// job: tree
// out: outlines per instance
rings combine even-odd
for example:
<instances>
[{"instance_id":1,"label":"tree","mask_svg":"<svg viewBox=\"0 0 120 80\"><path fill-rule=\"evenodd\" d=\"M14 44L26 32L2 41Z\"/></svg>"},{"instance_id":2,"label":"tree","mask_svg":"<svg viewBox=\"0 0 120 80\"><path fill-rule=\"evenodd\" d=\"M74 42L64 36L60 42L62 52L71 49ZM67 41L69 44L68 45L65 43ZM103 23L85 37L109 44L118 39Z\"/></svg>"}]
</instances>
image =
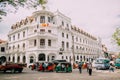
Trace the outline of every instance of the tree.
<instances>
[{"instance_id":1,"label":"tree","mask_svg":"<svg viewBox=\"0 0 120 80\"><path fill-rule=\"evenodd\" d=\"M119 47L120 45L120 27L118 28L116 28L116 29L112 36L115 41Z\"/></svg>"},{"instance_id":2,"label":"tree","mask_svg":"<svg viewBox=\"0 0 120 80\"><path fill-rule=\"evenodd\" d=\"M45 4L47 4L47 0L0 0L0 19L2 19L2 16L6 16L8 13L15 12L20 8L18 7L31 8L38 8L36 7L41 6L43 10L44 9L46 8ZM8 9L9 8L11 9Z\"/></svg>"}]
</instances>

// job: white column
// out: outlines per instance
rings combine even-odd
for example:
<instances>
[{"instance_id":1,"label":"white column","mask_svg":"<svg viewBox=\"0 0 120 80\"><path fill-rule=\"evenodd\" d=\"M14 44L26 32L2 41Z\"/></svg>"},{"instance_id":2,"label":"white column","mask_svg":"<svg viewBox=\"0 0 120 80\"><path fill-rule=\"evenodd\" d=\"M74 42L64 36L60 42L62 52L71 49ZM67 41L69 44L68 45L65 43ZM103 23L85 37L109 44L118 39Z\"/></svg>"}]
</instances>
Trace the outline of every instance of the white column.
<instances>
[{"instance_id":1,"label":"white column","mask_svg":"<svg viewBox=\"0 0 120 80\"><path fill-rule=\"evenodd\" d=\"M45 46L47 49L48 45L48 39L45 39Z\"/></svg>"},{"instance_id":2,"label":"white column","mask_svg":"<svg viewBox=\"0 0 120 80\"><path fill-rule=\"evenodd\" d=\"M49 55L45 54L45 60L46 62L48 57L47 56Z\"/></svg>"},{"instance_id":3,"label":"white column","mask_svg":"<svg viewBox=\"0 0 120 80\"><path fill-rule=\"evenodd\" d=\"M17 63L17 57L18 57L16 53L15 55L15 63Z\"/></svg>"},{"instance_id":4,"label":"white column","mask_svg":"<svg viewBox=\"0 0 120 80\"><path fill-rule=\"evenodd\" d=\"M20 56L20 63L23 63L23 53L21 53Z\"/></svg>"},{"instance_id":5,"label":"white column","mask_svg":"<svg viewBox=\"0 0 120 80\"><path fill-rule=\"evenodd\" d=\"M26 55L26 59L27 67L29 67L29 61L30 59L28 54L26 53L25 57Z\"/></svg>"},{"instance_id":6,"label":"white column","mask_svg":"<svg viewBox=\"0 0 120 80\"><path fill-rule=\"evenodd\" d=\"M36 52L35 57L37 63L38 61L38 57L39 53Z\"/></svg>"}]
</instances>

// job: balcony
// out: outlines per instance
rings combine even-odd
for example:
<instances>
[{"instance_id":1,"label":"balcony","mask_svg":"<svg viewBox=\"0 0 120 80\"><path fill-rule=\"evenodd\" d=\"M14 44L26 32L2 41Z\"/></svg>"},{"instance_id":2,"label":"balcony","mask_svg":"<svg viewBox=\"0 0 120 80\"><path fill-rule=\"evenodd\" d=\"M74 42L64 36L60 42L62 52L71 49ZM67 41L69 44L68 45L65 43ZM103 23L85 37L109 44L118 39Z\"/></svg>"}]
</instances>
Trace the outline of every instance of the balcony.
<instances>
[{"instance_id":1,"label":"balcony","mask_svg":"<svg viewBox=\"0 0 120 80\"><path fill-rule=\"evenodd\" d=\"M57 39L57 35L53 33L45 32L36 32L28 35L29 38L38 37L45 37L51 39Z\"/></svg>"}]
</instances>

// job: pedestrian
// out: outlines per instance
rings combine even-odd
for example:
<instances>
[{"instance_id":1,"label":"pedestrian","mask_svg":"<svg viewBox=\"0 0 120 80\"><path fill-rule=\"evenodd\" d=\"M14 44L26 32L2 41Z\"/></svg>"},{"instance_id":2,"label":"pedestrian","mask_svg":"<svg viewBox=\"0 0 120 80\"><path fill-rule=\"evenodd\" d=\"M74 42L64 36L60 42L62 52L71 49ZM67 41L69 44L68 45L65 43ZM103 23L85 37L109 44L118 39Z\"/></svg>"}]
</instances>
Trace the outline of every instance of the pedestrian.
<instances>
[{"instance_id":1,"label":"pedestrian","mask_svg":"<svg viewBox=\"0 0 120 80\"><path fill-rule=\"evenodd\" d=\"M60 65L62 66L62 71L64 71L65 67L65 65L64 64Z\"/></svg>"},{"instance_id":2,"label":"pedestrian","mask_svg":"<svg viewBox=\"0 0 120 80\"><path fill-rule=\"evenodd\" d=\"M110 64L109 71L112 72L110 71L114 72L114 66L111 62Z\"/></svg>"},{"instance_id":3,"label":"pedestrian","mask_svg":"<svg viewBox=\"0 0 120 80\"><path fill-rule=\"evenodd\" d=\"M86 65L87 69L87 72L89 72L88 63L87 61Z\"/></svg>"},{"instance_id":4,"label":"pedestrian","mask_svg":"<svg viewBox=\"0 0 120 80\"><path fill-rule=\"evenodd\" d=\"M92 63L88 63L88 70L90 77L92 74Z\"/></svg>"},{"instance_id":5,"label":"pedestrian","mask_svg":"<svg viewBox=\"0 0 120 80\"><path fill-rule=\"evenodd\" d=\"M82 73L82 61L81 63L80 61L78 66L80 74Z\"/></svg>"}]
</instances>

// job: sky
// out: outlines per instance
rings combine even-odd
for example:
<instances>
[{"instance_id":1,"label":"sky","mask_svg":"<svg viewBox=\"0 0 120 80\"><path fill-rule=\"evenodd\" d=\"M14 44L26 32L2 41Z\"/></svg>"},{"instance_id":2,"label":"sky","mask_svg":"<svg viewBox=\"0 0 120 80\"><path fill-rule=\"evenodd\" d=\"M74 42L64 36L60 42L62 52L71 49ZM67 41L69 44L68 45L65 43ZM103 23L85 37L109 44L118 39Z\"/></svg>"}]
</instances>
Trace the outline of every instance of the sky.
<instances>
[{"instance_id":1,"label":"sky","mask_svg":"<svg viewBox=\"0 0 120 80\"><path fill-rule=\"evenodd\" d=\"M48 2L47 9L53 12L57 11L58 10L62 13L71 18L72 25L74 25L93 35L93 36L100 37L102 39L102 43L105 44L109 51L120 51L120 47L117 47L113 41L112 40L112 35L114 32L116 28L120 26L120 0L49 0ZM17 13L9 13L6 17L2 18L5 19L1 22L0 23L0 39L3 39L7 40L7 35L10 30L11 25L14 24L22 19L24 19L28 16L31 16L32 14L32 12L37 11L33 9L26 10L28 9L26 9L20 8ZM39 7L39 9L36 10L42 10Z\"/></svg>"}]
</instances>

